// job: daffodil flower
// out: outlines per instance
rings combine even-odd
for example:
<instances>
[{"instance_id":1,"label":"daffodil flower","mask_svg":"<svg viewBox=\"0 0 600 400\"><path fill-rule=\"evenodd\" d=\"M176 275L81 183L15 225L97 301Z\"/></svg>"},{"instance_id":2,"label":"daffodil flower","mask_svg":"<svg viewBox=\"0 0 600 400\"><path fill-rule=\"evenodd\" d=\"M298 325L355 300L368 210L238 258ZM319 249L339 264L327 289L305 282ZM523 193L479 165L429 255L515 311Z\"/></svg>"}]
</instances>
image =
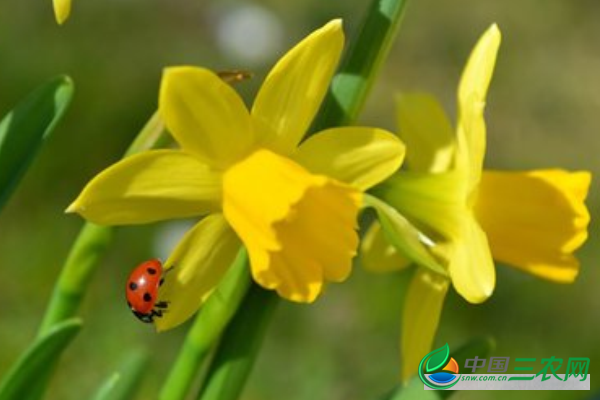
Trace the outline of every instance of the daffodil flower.
<instances>
[{"instance_id":1,"label":"daffodil flower","mask_svg":"<svg viewBox=\"0 0 600 400\"><path fill-rule=\"evenodd\" d=\"M71 8L71 0L53 0L53 4L55 15L56 20L59 25L62 25L68 18L70 14Z\"/></svg>"},{"instance_id":2,"label":"daffodil flower","mask_svg":"<svg viewBox=\"0 0 600 400\"><path fill-rule=\"evenodd\" d=\"M317 134L300 144L323 99L340 57L344 41L341 20L334 20L310 35L285 55L269 73L249 111L234 90L210 70L185 66L166 69L160 87L159 113L181 149L151 151L126 158L97 175L67 209L95 223L109 225L146 223L168 219L207 215L185 235L165 264L171 269L158 296L170 302L168 313L155 321L159 330L170 328L188 319L211 293L232 262L242 242L248 249L253 279L265 288L275 290L284 298L297 302L313 302L327 282L341 282L348 276L357 247L356 218L362 203L362 192L389 177L402 163L405 150L401 141L391 133L376 128L358 127L332 128Z\"/></svg>"},{"instance_id":3,"label":"daffodil flower","mask_svg":"<svg viewBox=\"0 0 600 400\"><path fill-rule=\"evenodd\" d=\"M421 267L416 272L407 293L403 319L403 335L401 343L404 380L415 372L420 360L430 349L438 323L444 299L450 280L458 293L471 303L481 303L491 296L495 286L494 260L511 265L542 278L561 283L572 283L579 271L579 263L572 253L586 241L589 213L584 203L591 180L590 172L569 172L558 169L511 172L483 170L486 138L484 111L486 94L491 80L501 36L497 25L492 25L479 40L468 61L458 88L458 125L454 131L440 104L430 95L416 94L399 97L398 105L399 135L407 145L407 170L399 172L373 190L374 194L382 199L420 228L425 237L431 240L431 250L447 264L447 275L442 275ZM380 226L375 224L367 234L362 246L363 263L371 270L400 269L409 263L387 243Z\"/></svg>"}]
</instances>

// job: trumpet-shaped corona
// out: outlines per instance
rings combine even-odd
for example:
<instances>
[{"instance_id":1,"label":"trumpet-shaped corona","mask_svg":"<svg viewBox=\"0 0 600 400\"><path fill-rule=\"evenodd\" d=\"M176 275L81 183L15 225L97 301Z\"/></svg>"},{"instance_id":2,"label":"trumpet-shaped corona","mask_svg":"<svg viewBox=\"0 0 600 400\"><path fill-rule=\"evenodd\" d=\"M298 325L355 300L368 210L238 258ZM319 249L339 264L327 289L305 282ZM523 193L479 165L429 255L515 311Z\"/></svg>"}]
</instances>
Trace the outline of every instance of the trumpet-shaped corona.
<instances>
[{"instance_id":1,"label":"trumpet-shaped corona","mask_svg":"<svg viewBox=\"0 0 600 400\"><path fill-rule=\"evenodd\" d=\"M259 150L228 170L224 177L223 191L224 195L223 210L226 218L247 247L251 262L254 279L266 288L275 289L282 296L298 302L313 302L320 292L324 281L343 281L349 274L358 243L358 237L355 231L357 214L361 203L361 196L359 191L325 176L312 174L295 162L267 150Z\"/></svg>"}]
</instances>

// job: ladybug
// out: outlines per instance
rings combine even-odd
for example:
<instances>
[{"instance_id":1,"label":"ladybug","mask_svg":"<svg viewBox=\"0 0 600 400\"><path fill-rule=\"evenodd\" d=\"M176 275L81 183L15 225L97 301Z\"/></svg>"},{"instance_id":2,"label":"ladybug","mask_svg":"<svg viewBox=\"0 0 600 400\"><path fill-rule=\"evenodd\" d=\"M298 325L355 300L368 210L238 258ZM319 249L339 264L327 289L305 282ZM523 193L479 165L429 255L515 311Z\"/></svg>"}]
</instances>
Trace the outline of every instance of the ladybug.
<instances>
[{"instance_id":1,"label":"ladybug","mask_svg":"<svg viewBox=\"0 0 600 400\"><path fill-rule=\"evenodd\" d=\"M126 287L126 294L127 304L135 316L143 322L150 323L154 321L154 317L161 317L168 306L168 302L164 301L157 302L158 296L158 289L164 283L163 268L161 261L157 259L153 259L142 263L135 268L130 275Z\"/></svg>"}]
</instances>

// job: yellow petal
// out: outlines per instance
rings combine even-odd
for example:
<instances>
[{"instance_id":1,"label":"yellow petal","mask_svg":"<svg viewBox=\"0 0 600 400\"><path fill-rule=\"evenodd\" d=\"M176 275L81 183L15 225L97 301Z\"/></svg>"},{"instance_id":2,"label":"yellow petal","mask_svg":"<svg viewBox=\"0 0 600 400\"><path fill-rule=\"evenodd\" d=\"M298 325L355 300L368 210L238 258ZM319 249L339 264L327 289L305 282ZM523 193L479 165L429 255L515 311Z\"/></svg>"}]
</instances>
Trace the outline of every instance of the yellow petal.
<instances>
[{"instance_id":1,"label":"yellow petal","mask_svg":"<svg viewBox=\"0 0 600 400\"><path fill-rule=\"evenodd\" d=\"M398 136L407 144L407 164L412 171L437 173L446 172L452 166L455 148L455 132L439 102L433 96L426 94L407 94L397 97L397 116L399 128Z\"/></svg>"},{"instance_id":2,"label":"yellow petal","mask_svg":"<svg viewBox=\"0 0 600 400\"><path fill-rule=\"evenodd\" d=\"M234 260L240 247L240 242L221 214L212 214L202 220L183 237L165 264L166 272L164 283L160 288L159 295L159 301L168 301L168 308L162 317L155 319L155 325L159 331L170 329L184 322L196 312L213 291Z\"/></svg>"},{"instance_id":3,"label":"yellow petal","mask_svg":"<svg viewBox=\"0 0 600 400\"><path fill-rule=\"evenodd\" d=\"M449 279L423 268L419 268L412 279L407 292L404 307L402 322L401 347L402 371L401 378L403 382L407 382L409 378L417 372L420 361L431 349L439 323L445 297L449 284Z\"/></svg>"},{"instance_id":4,"label":"yellow petal","mask_svg":"<svg viewBox=\"0 0 600 400\"><path fill-rule=\"evenodd\" d=\"M399 254L395 247L390 244L385 237L379 222L375 221L368 229L360 244L360 249L361 265L367 270L374 272L387 272L404 269L411 264L411 261Z\"/></svg>"},{"instance_id":5,"label":"yellow petal","mask_svg":"<svg viewBox=\"0 0 600 400\"><path fill-rule=\"evenodd\" d=\"M223 208L225 216L248 250L254 279L265 288L274 289L284 298L298 302L312 302L319 294L325 281L341 281L347 277L351 269L351 261L356 252L358 238L355 228L361 197L360 193L348 186L323 176L313 175L291 160L266 150L258 150L246 159L230 168L223 177Z\"/></svg>"},{"instance_id":6,"label":"yellow petal","mask_svg":"<svg viewBox=\"0 0 600 400\"><path fill-rule=\"evenodd\" d=\"M453 285L458 293L469 302L474 303L480 303L484 301L492 295L495 285L495 268L494 264L486 236L471 213L465 215L461 224L461 239L449 245L449 270Z\"/></svg>"},{"instance_id":7,"label":"yellow petal","mask_svg":"<svg viewBox=\"0 0 600 400\"><path fill-rule=\"evenodd\" d=\"M59 25L62 25L68 18L70 14L71 8L71 0L53 0L54 11L56 20Z\"/></svg>"},{"instance_id":8,"label":"yellow petal","mask_svg":"<svg viewBox=\"0 0 600 400\"><path fill-rule=\"evenodd\" d=\"M254 141L249 114L242 100L232 88L214 73L206 69L185 66L168 68L164 71L160 90L159 111L167 127L184 151L194 154L202 161L217 168L223 168L240 159L249 153Z\"/></svg>"},{"instance_id":9,"label":"yellow petal","mask_svg":"<svg viewBox=\"0 0 600 400\"><path fill-rule=\"evenodd\" d=\"M494 24L483 34L470 55L459 85L458 96L458 143L457 164L468 173L470 187L475 186L480 179L486 147L486 129L484 117L484 111L487 92L492 76L501 39L499 28Z\"/></svg>"},{"instance_id":10,"label":"yellow petal","mask_svg":"<svg viewBox=\"0 0 600 400\"><path fill-rule=\"evenodd\" d=\"M181 151L167 150L157 150L143 153L126 158L103 171L89 182L75 201L68 207L67 212L77 212L88 220L101 225L117 225L145 223L168 219L201 215L220 209L221 193L221 174L215 171L195 158Z\"/></svg>"},{"instance_id":11,"label":"yellow petal","mask_svg":"<svg viewBox=\"0 0 600 400\"><path fill-rule=\"evenodd\" d=\"M521 268L537 276L560 282L572 282L578 274L579 265L572 253L582 245L587 238L587 229L590 219L589 213L584 203L592 176L587 172L578 172L572 173L561 170L539 170L526 172L506 172L484 171L475 207L477 219L487 234L494 258L505 263Z\"/></svg>"},{"instance_id":12,"label":"yellow petal","mask_svg":"<svg viewBox=\"0 0 600 400\"><path fill-rule=\"evenodd\" d=\"M288 154L295 148L308 129L326 93L342 51L344 40L341 20L333 20L307 37L282 57L269 73L257 96L252 109L252 114L255 124L255 129L263 145L279 153Z\"/></svg>"},{"instance_id":13,"label":"yellow petal","mask_svg":"<svg viewBox=\"0 0 600 400\"><path fill-rule=\"evenodd\" d=\"M311 137L306 142L302 143L293 158L313 173L323 174L353 186L363 191L381 182L391 175L400 167L404 158L405 148L402 142L392 134L377 128L356 127L331 128Z\"/></svg>"}]
</instances>

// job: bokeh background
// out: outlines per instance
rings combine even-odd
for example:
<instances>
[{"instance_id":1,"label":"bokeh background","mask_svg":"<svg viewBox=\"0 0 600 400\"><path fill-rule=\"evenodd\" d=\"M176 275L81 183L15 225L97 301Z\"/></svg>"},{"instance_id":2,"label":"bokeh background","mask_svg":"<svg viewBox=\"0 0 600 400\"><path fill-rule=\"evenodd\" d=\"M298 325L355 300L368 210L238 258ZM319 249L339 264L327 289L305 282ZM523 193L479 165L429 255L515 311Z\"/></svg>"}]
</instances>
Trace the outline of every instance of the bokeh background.
<instances>
[{"instance_id":1,"label":"bokeh background","mask_svg":"<svg viewBox=\"0 0 600 400\"><path fill-rule=\"evenodd\" d=\"M76 97L66 116L0 216L0 374L6 370L34 336L64 258L83 221L62 211L93 175L116 160L155 109L162 67L170 65L193 64L218 69L240 68L255 71L255 80L238 86L248 101L277 56L305 35L331 18L343 17L347 36L352 37L369 2L365 0L326 2L318 0L258 1L254 2L167 0L75 0L72 17L64 27L55 26L50 0L1 1L0 6L0 110L4 113L35 86L58 74L68 73L76 83ZM439 96L452 116L459 73L473 44L490 23L497 22L503 32L503 41L488 104L488 140L487 167L511 170L554 167L592 170L596 175L588 202L594 221L600 208L597 183L600 168L600 2L594 0L460 1L419 0L410 2L402 28L363 113L360 122L395 129L393 97L396 91L428 90ZM314 306L280 305L244 395L244 399L374 399L394 386L399 372L398 341L403 294L410 272L387 275L368 275L357 266L348 284L333 285ZM579 253L582 264L581 275L574 285L562 286L538 280L505 266L499 266L496 294L484 305L470 306L452 292L445 307L437 342L455 347L474 337L491 334L498 344L493 355L536 358L582 356L591 358L591 372L599 371L600 287L598 229L593 220L587 245ZM166 254L188 222L120 228L81 310L86 326L64 357L47 398L66 400L87 398L135 349L146 349L152 355L138 399L152 399L164 379L186 331L186 326L159 335L133 318L125 305L123 289L129 270L142 260ZM600 388L592 379L592 392L460 392L455 399L588 399Z\"/></svg>"}]
</instances>

